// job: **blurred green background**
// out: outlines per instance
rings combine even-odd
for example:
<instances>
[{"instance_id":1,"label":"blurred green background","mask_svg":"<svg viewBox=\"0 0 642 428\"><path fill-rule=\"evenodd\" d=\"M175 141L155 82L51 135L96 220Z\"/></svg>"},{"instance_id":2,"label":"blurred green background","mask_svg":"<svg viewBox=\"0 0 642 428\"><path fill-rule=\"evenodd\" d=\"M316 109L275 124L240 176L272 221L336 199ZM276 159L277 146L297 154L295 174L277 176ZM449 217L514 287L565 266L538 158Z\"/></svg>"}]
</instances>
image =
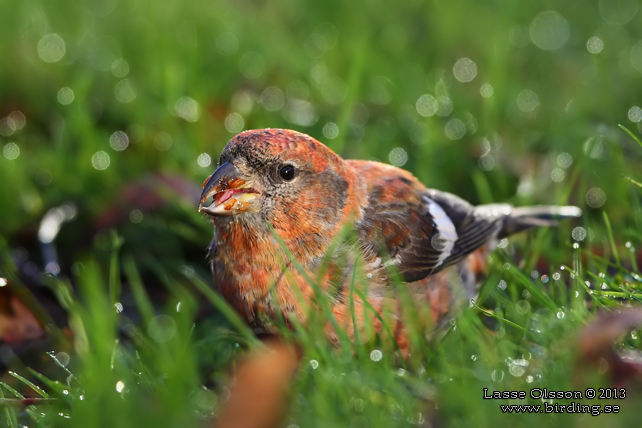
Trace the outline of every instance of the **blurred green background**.
<instances>
[{"instance_id":1,"label":"blurred green background","mask_svg":"<svg viewBox=\"0 0 642 428\"><path fill-rule=\"evenodd\" d=\"M109 284L110 304L120 299L119 257L124 256L124 305L139 309L132 316L135 325L143 318L140 296L147 292L156 312L172 298L193 303L178 328L188 336L199 307L191 292L172 290L161 269L209 277L204 251L212 235L211 224L195 211L201 182L214 171L219 153L230 138L242 130L267 127L291 128L315 137L345 157L380 160L408 169L428 186L453 192L475 203L506 201L516 204L575 204L586 210L575 242L608 259L618 247L623 264L635 266L635 247L642 247L642 209L639 189L621 175L642 181L642 148L616 125L622 124L639 136L642 131L642 17L637 0L563 1L448 1L444 0L362 1L187 1L113 0L67 1L0 1L0 148L0 231L5 258L13 260L22 274L53 273L73 284ZM176 391L189 391L226 373L206 326L202 328L199 345L208 344L188 365L190 374ZM519 267L531 271L542 253L555 268L571 259L571 226L566 224L554 238L520 247L528 263ZM391 420L361 415L353 405L330 422L366 426L410 423L406 416ZM326 403L317 407L298 406L298 417L309 422L333 406ZM472 413L453 411L445 420L462 425ZM613 246L608 240L602 212L608 213L614 236ZM204 380L198 358L208 360L210 380ZM498 409L483 409L484 418L500 418ZM140 415L123 411L125 426ZM226 347L221 360L230 361L235 354ZM146 291L136 292L137 271ZM175 411L189 415L188 408L177 404ZM174 421L158 415L158 423Z\"/></svg>"}]
</instances>

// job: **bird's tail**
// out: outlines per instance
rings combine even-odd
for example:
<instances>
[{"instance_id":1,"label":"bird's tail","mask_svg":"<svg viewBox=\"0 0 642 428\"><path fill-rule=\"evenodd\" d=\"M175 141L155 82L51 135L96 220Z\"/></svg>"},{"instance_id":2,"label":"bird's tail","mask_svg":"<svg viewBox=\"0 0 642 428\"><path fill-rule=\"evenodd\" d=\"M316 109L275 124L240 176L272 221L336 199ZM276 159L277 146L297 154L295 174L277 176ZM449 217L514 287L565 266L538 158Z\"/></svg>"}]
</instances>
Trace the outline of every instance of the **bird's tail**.
<instances>
[{"instance_id":1,"label":"bird's tail","mask_svg":"<svg viewBox=\"0 0 642 428\"><path fill-rule=\"evenodd\" d=\"M520 207L512 208L510 214L506 218L503 226L498 235L498 238L502 238L529 228L545 226L556 226L559 220L581 217L582 211L580 208L573 206L531 206L529 207Z\"/></svg>"}]
</instances>

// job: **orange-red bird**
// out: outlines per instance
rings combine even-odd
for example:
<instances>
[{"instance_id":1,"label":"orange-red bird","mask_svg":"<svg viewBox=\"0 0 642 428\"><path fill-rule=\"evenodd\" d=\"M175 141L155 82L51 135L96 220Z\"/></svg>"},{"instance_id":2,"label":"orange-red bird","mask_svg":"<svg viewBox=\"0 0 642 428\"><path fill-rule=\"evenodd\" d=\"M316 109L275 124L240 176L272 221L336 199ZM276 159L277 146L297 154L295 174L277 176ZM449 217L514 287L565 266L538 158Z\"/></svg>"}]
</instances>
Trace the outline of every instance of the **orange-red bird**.
<instances>
[{"instance_id":1,"label":"orange-red bird","mask_svg":"<svg viewBox=\"0 0 642 428\"><path fill-rule=\"evenodd\" d=\"M294 318L305 325L309 312L307 308L318 302L312 283L316 282L329 300L334 317L350 337L356 333L361 341L370 333L382 333L382 318L401 349L408 350L408 341L400 295L392 279L394 270L399 273L406 293L419 309L429 308L430 314L424 321L439 324L450 317L476 294L487 253L497 240L530 227L554 225L556 219L579 216L582 212L576 207L535 206L517 208L504 204L474 206L454 195L427 188L407 171L382 163L343 159L317 140L299 132L277 129L244 131L231 139L222 152L216 171L205 181L200 209L212 217L215 233L209 252L214 280L220 292L257 332L275 333L279 319L291 323ZM327 333L336 340L336 330L329 326ZM347 227L354 229L352 234L340 234ZM345 237L335 246L339 235ZM211 196L211 205L203 207ZM284 244L292 255L283 250Z\"/></svg>"}]
</instances>

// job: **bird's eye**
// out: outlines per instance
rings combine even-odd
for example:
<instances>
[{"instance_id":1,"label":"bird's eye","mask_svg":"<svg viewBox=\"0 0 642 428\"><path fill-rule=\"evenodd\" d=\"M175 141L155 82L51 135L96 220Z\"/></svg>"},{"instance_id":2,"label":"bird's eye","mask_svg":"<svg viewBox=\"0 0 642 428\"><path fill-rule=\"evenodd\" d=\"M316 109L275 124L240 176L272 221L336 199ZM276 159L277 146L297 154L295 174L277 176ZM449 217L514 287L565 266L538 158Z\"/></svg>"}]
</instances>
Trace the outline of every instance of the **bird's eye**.
<instances>
[{"instance_id":1,"label":"bird's eye","mask_svg":"<svg viewBox=\"0 0 642 428\"><path fill-rule=\"evenodd\" d=\"M294 166L287 164L288 165L284 165L279 168L279 174L282 179L286 181L291 181L295 176L295 170Z\"/></svg>"}]
</instances>

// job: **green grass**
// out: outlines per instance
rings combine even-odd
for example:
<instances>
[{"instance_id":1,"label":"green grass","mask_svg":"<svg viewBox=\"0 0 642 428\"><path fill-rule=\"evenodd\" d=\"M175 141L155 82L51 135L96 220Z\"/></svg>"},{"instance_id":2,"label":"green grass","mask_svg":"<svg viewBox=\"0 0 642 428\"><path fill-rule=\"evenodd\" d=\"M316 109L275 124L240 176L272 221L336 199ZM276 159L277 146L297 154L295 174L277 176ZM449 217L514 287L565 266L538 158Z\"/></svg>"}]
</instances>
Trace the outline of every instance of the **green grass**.
<instances>
[{"instance_id":1,"label":"green grass","mask_svg":"<svg viewBox=\"0 0 642 428\"><path fill-rule=\"evenodd\" d=\"M549 2L408 0L396 2L188 1L0 1L0 120L0 276L48 327L48 341L27 350L0 348L5 371L0 384L0 422L12 426L155 426L201 426L225 406L227 378L239 357L261 344L213 289L204 251L213 232L186 190L181 197L161 186L143 188L133 199L124 198L134 183L153 183L152 174L179 175L196 187L211 173L225 142L241 129L285 127L308 133L346 157L396 162L406 153L405 167L430 187L451 191L475 203L505 201L517 204L576 204L585 210L579 221L521 235L493 253L487 279L475 304L458 317L445 337L428 344L419 330L413 333L419 348L407 363L395 359L393 350L373 343L334 349L322 339L323 321L288 335L302 344L303 358L292 389L285 425L381 427L429 424L449 426L562 426L567 415L505 415L498 407L508 401L482 400L482 388L494 390L574 390L609 385L600 369L578 361L578 335L598 311L638 304L642 296L638 251L642 248L641 145L642 122L633 107L642 105L642 12L626 9L637 2ZM73 203L78 214L63 224L54 242L62 270L59 276L37 275L40 286L30 283L15 267L44 269L37 233L40 220L51 208ZM573 416L585 426L636 426L640 400L629 383L630 394L618 416ZM477 73L470 83L457 80L452 69L460 58L471 58ZM50 293L69 315L64 324L35 301ZM617 340L617 350L638 353L642 345L638 330ZM538 13L555 9L564 19L545 13L554 27L540 31ZM430 117L430 103L416 107L424 93L442 101ZM592 55L586 47L593 36L603 41L603 50ZM25 396L47 399L27 405L5 400ZM572 230L581 225L587 237L574 241ZM65 55L56 62L60 48L56 33L65 41ZM116 208L107 228L100 216ZM151 192L163 203L144 205ZM493 95L485 98L479 90L491 84ZM122 134L127 133L129 145L122 151Z\"/></svg>"}]
</instances>

